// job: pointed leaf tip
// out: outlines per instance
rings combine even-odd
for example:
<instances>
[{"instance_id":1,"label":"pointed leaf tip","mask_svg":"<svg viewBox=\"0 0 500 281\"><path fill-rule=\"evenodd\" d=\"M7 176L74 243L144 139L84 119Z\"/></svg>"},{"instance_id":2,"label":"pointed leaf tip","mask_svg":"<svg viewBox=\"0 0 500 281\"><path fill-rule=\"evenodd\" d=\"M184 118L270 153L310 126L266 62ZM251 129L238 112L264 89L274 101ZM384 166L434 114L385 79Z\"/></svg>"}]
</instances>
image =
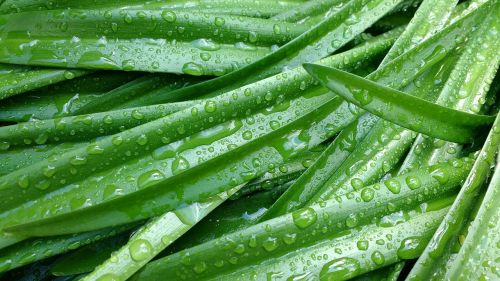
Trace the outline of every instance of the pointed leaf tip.
<instances>
[{"instance_id":1,"label":"pointed leaf tip","mask_svg":"<svg viewBox=\"0 0 500 281\"><path fill-rule=\"evenodd\" d=\"M482 126L487 126L493 122L495 116L489 116L472 114L445 107L439 105L376 83L366 79L347 72L332 68L316 65L308 64L303 66L309 74L323 85L350 102L364 109L373 114L403 127L435 138L458 143L465 143L472 142Z\"/></svg>"}]
</instances>

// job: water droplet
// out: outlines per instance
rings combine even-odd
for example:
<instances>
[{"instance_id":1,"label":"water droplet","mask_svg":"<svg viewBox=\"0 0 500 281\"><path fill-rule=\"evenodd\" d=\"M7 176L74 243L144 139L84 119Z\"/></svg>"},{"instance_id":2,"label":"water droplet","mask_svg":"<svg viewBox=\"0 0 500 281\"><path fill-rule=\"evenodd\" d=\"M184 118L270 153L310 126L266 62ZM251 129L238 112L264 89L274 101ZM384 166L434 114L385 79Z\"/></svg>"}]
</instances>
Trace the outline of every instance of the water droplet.
<instances>
[{"instance_id":1,"label":"water droplet","mask_svg":"<svg viewBox=\"0 0 500 281\"><path fill-rule=\"evenodd\" d=\"M224 25L225 23L225 22L224 18L219 17L215 17L215 21L214 22L216 26L220 26L219 27Z\"/></svg>"},{"instance_id":2,"label":"water droplet","mask_svg":"<svg viewBox=\"0 0 500 281\"><path fill-rule=\"evenodd\" d=\"M384 264L385 260L385 258L383 254L379 251L378 252L377 250L372 253L371 258L374 263L378 265L380 265Z\"/></svg>"},{"instance_id":3,"label":"water droplet","mask_svg":"<svg viewBox=\"0 0 500 281\"><path fill-rule=\"evenodd\" d=\"M243 132L242 137L245 140L251 140L253 136L251 131L247 130Z\"/></svg>"},{"instance_id":4,"label":"water droplet","mask_svg":"<svg viewBox=\"0 0 500 281\"><path fill-rule=\"evenodd\" d=\"M153 169L142 174L138 177L137 183L139 188L143 188L154 185L155 184L160 182L165 179L165 175L157 169Z\"/></svg>"},{"instance_id":5,"label":"water droplet","mask_svg":"<svg viewBox=\"0 0 500 281\"><path fill-rule=\"evenodd\" d=\"M244 253L245 251L245 246L243 244L239 244L234 248L234 252L240 254Z\"/></svg>"},{"instance_id":6,"label":"water droplet","mask_svg":"<svg viewBox=\"0 0 500 281\"><path fill-rule=\"evenodd\" d=\"M176 21L176 14L173 12L172 11L164 10L161 15L162 18L167 22L172 23Z\"/></svg>"},{"instance_id":7,"label":"water droplet","mask_svg":"<svg viewBox=\"0 0 500 281\"><path fill-rule=\"evenodd\" d=\"M201 50L208 51L215 51L220 49L221 47L221 45L209 39L202 38L200 39L194 40L191 44L195 47Z\"/></svg>"},{"instance_id":8,"label":"water droplet","mask_svg":"<svg viewBox=\"0 0 500 281\"><path fill-rule=\"evenodd\" d=\"M126 14L124 18L124 22L128 24L131 24L133 20L131 16L128 14Z\"/></svg>"},{"instance_id":9,"label":"water droplet","mask_svg":"<svg viewBox=\"0 0 500 281\"><path fill-rule=\"evenodd\" d=\"M263 248L267 251L270 252L276 250L278 246L278 239L273 237L268 237L262 244Z\"/></svg>"},{"instance_id":10,"label":"water droplet","mask_svg":"<svg viewBox=\"0 0 500 281\"><path fill-rule=\"evenodd\" d=\"M5 141L0 141L0 150L8 150L10 147L10 143Z\"/></svg>"},{"instance_id":11,"label":"water droplet","mask_svg":"<svg viewBox=\"0 0 500 281\"><path fill-rule=\"evenodd\" d=\"M410 237L403 240L402 239L400 246L397 251L397 254L399 258L404 259L414 259L418 258L425 248L427 243L424 241L419 237Z\"/></svg>"},{"instance_id":12,"label":"water droplet","mask_svg":"<svg viewBox=\"0 0 500 281\"><path fill-rule=\"evenodd\" d=\"M130 71L134 70L135 66L135 62L132 60L125 60L123 61L122 62L122 69L125 71Z\"/></svg>"},{"instance_id":13,"label":"water droplet","mask_svg":"<svg viewBox=\"0 0 500 281\"><path fill-rule=\"evenodd\" d=\"M351 92L354 98L355 99L359 102L361 106L364 106L370 103L373 99L371 95L369 94L368 90L364 90L357 88L350 88Z\"/></svg>"},{"instance_id":14,"label":"water droplet","mask_svg":"<svg viewBox=\"0 0 500 281\"><path fill-rule=\"evenodd\" d=\"M360 271L360 264L358 260L351 258L344 257L344 258L335 259L325 264L322 268L320 274L320 281L329 281L346 280L359 275Z\"/></svg>"},{"instance_id":15,"label":"water droplet","mask_svg":"<svg viewBox=\"0 0 500 281\"><path fill-rule=\"evenodd\" d=\"M363 250L363 251L367 250L369 246L369 242L366 240L359 240L357 243L357 247L359 250Z\"/></svg>"},{"instance_id":16,"label":"water droplet","mask_svg":"<svg viewBox=\"0 0 500 281\"><path fill-rule=\"evenodd\" d=\"M276 23L273 27L273 32L278 35L281 34L281 29L279 25L277 24Z\"/></svg>"},{"instance_id":17,"label":"water droplet","mask_svg":"<svg viewBox=\"0 0 500 281\"><path fill-rule=\"evenodd\" d=\"M89 145L86 150L88 151L86 152L92 155L96 155L101 154L104 152L104 149L98 145L96 144L91 144L93 145Z\"/></svg>"},{"instance_id":18,"label":"water droplet","mask_svg":"<svg viewBox=\"0 0 500 281\"><path fill-rule=\"evenodd\" d=\"M143 261L149 258L152 258L153 250L152 246L151 245L147 240L142 239L133 240L129 247L129 253L133 260L139 262L139 261Z\"/></svg>"},{"instance_id":19,"label":"water droplet","mask_svg":"<svg viewBox=\"0 0 500 281\"><path fill-rule=\"evenodd\" d=\"M144 118L144 116L141 112L137 110L133 110L131 114L132 117L137 120L140 120Z\"/></svg>"},{"instance_id":20,"label":"water droplet","mask_svg":"<svg viewBox=\"0 0 500 281\"><path fill-rule=\"evenodd\" d=\"M188 161L184 158L180 156L176 158L175 159L172 164L172 172L173 174L177 174L185 170L189 169L190 165Z\"/></svg>"},{"instance_id":21,"label":"water droplet","mask_svg":"<svg viewBox=\"0 0 500 281\"><path fill-rule=\"evenodd\" d=\"M297 235L294 233L288 233L284 235L282 239L285 244L290 245L294 243L295 243Z\"/></svg>"},{"instance_id":22,"label":"water droplet","mask_svg":"<svg viewBox=\"0 0 500 281\"><path fill-rule=\"evenodd\" d=\"M28 188L29 186L30 180L29 182L29 177L26 175L22 175L18 178L17 182L18 186L22 188Z\"/></svg>"},{"instance_id":23,"label":"water droplet","mask_svg":"<svg viewBox=\"0 0 500 281\"><path fill-rule=\"evenodd\" d=\"M63 75L65 78L69 80L75 78L75 74L73 72L65 70Z\"/></svg>"},{"instance_id":24,"label":"water droplet","mask_svg":"<svg viewBox=\"0 0 500 281\"><path fill-rule=\"evenodd\" d=\"M368 187L368 188L363 189L361 192L361 197L364 202L368 202L372 200L374 196L374 192L375 193L373 189Z\"/></svg>"},{"instance_id":25,"label":"water droplet","mask_svg":"<svg viewBox=\"0 0 500 281\"><path fill-rule=\"evenodd\" d=\"M410 176L406 177L405 181L408 187L413 190L416 189L417 189L421 186L421 182L420 181L417 177L413 176Z\"/></svg>"},{"instance_id":26,"label":"water droplet","mask_svg":"<svg viewBox=\"0 0 500 281\"><path fill-rule=\"evenodd\" d=\"M194 271L199 274L203 273L207 268L207 266L205 262L201 261L201 262L196 263L194 267L193 268Z\"/></svg>"},{"instance_id":27,"label":"water droplet","mask_svg":"<svg viewBox=\"0 0 500 281\"><path fill-rule=\"evenodd\" d=\"M148 139L146 135L144 134L142 134L137 138L136 143L142 146L147 144L148 143Z\"/></svg>"},{"instance_id":28,"label":"water droplet","mask_svg":"<svg viewBox=\"0 0 500 281\"><path fill-rule=\"evenodd\" d=\"M123 138L120 136L114 136L112 139L112 144L117 146L122 144L123 142Z\"/></svg>"},{"instance_id":29,"label":"water droplet","mask_svg":"<svg viewBox=\"0 0 500 281\"><path fill-rule=\"evenodd\" d=\"M103 122L106 124L111 124L113 123L113 119L110 115L106 115L103 119Z\"/></svg>"},{"instance_id":30,"label":"water droplet","mask_svg":"<svg viewBox=\"0 0 500 281\"><path fill-rule=\"evenodd\" d=\"M305 208L296 211L292 213L292 217L295 225L299 228L304 229L310 226L315 223L317 219L317 215L313 208Z\"/></svg>"},{"instance_id":31,"label":"water droplet","mask_svg":"<svg viewBox=\"0 0 500 281\"><path fill-rule=\"evenodd\" d=\"M205 104L204 108L205 112L210 113L215 112L217 108L217 106L215 102L213 101L207 101Z\"/></svg>"},{"instance_id":32,"label":"water droplet","mask_svg":"<svg viewBox=\"0 0 500 281\"><path fill-rule=\"evenodd\" d=\"M393 193L396 194L400 193L401 187L400 182L395 179L391 179L384 182L385 186Z\"/></svg>"},{"instance_id":33,"label":"water droplet","mask_svg":"<svg viewBox=\"0 0 500 281\"><path fill-rule=\"evenodd\" d=\"M357 214L352 213L347 217L346 222L347 227L352 228L358 225L358 219L356 215Z\"/></svg>"},{"instance_id":34,"label":"water droplet","mask_svg":"<svg viewBox=\"0 0 500 281\"><path fill-rule=\"evenodd\" d=\"M364 186L364 184L362 180L358 178L353 178L351 181L351 186L355 189L353 190L358 190Z\"/></svg>"},{"instance_id":35,"label":"water droplet","mask_svg":"<svg viewBox=\"0 0 500 281\"><path fill-rule=\"evenodd\" d=\"M70 164L76 166L78 166L83 165L87 163L87 158L83 156L75 156L70 160Z\"/></svg>"},{"instance_id":36,"label":"water droplet","mask_svg":"<svg viewBox=\"0 0 500 281\"><path fill-rule=\"evenodd\" d=\"M446 170L439 168L434 168L431 172L431 176L435 179L441 184L445 184L449 179L449 176Z\"/></svg>"},{"instance_id":37,"label":"water droplet","mask_svg":"<svg viewBox=\"0 0 500 281\"><path fill-rule=\"evenodd\" d=\"M196 76L200 76L204 74L202 66L196 63L192 62L187 62L189 63L184 64L182 68L183 73L186 74Z\"/></svg>"}]
</instances>

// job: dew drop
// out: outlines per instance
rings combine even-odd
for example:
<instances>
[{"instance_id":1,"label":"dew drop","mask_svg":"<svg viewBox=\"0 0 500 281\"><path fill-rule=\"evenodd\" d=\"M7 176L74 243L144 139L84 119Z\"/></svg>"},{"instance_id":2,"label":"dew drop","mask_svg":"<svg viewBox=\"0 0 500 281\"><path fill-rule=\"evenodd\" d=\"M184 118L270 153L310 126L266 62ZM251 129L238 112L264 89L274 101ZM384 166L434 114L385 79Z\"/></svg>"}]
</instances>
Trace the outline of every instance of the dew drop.
<instances>
[{"instance_id":1,"label":"dew drop","mask_svg":"<svg viewBox=\"0 0 500 281\"><path fill-rule=\"evenodd\" d=\"M167 22L172 23L176 21L176 17L177 18L175 13L171 11L165 10L164 10L161 15L162 18Z\"/></svg>"},{"instance_id":2,"label":"dew drop","mask_svg":"<svg viewBox=\"0 0 500 281\"><path fill-rule=\"evenodd\" d=\"M360 264L358 260L351 258L344 257L344 258L335 259L325 264L322 268L320 274L320 281L329 281L346 280L359 275L360 271Z\"/></svg>"},{"instance_id":3,"label":"dew drop","mask_svg":"<svg viewBox=\"0 0 500 281\"><path fill-rule=\"evenodd\" d=\"M316 222L317 218L317 213L311 208L303 208L292 213L292 217L295 225L300 229L304 229L310 226Z\"/></svg>"},{"instance_id":4,"label":"dew drop","mask_svg":"<svg viewBox=\"0 0 500 281\"><path fill-rule=\"evenodd\" d=\"M130 255L134 261L138 262L143 261L151 257L152 257L153 249L151 245L147 240L142 239L138 239L133 241L129 247L129 251Z\"/></svg>"}]
</instances>

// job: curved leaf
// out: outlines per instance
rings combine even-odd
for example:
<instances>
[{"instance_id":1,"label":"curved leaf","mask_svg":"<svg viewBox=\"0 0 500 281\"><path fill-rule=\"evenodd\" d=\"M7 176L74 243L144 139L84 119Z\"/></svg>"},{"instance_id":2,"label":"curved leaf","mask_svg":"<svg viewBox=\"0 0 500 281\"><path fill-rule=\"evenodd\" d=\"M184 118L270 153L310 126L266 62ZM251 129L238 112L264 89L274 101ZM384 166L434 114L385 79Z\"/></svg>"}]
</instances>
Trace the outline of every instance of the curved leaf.
<instances>
[{"instance_id":1,"label":"curved leaf","mask_svg":"<svg viewBox=\"0 0 500 281\"><path fill-rule=\"evenodd\" d=\"M349 101L363 108L380 117L404 127L437 138L462 143L472 142L480 129L486 127L494 121L494 116L477 115L455 110L438 105L417 97L386 87L363 78L340 70L306 63L303 67L315 78L325 86Z\"/></svg>"},{"instance_id":2,"label":"curved leaf","mask_svg":"<svg viewBox=\"0 0 500 281\"><path fill-rule=\"evenodd\" d=\"M119 72L109 71L105 73L96 73L40 88L20 96L16 96L3 100L0 104L0 121L15 122L21 122L40 119L49 119L67 115L71 110L75 110L96 97L105 93L139 76L134 72L123 73Z\"/></svg>"},{"instance_id":3,"label":"curved leaf","mask_svg":"<svg viewBox=\"0 0 500 281\"><path fill-rule=\"evenodd\" d=\"M413 138L413 133L396 128L378 120L375 116L368 114L362 123L353 123L346 128L346 132L340 134L332 146L338 146L339 149L330 148L337 153L342 150L342 154L331 155L334 161L328 166L304 174L304 179L297 181L269 211L270 215L266 218L299 208L320 198L324 200L328 198L334 193L344 194L346 192L375 182L392 168L406 152L406 147L410 145ZM419 85L416 90L412 90L418 95L424 95L437 92L441 88L434 82L441 77L446 77L448 70L454 63L454 57L447 59L440 65L432 66L443 58L444 54L449 52L458 44L457 40L463 32L456 32L466 26L470 28L474 26L474 16L461 18L460 22L473 21L463 25L455 24L451 25L388 64L383 65L376 71L366 77L378 82L395 87L404 87L413 77L417 77L422 73L426 73L413 83ZM356 138L359 142L355 145L350 132L356 132L358 124L363 129ZM433 52L437 46L446 47L444 53L436 56ZM394 71L391 76L379 75L389 70ZM402 68L406 76L400 76ZM329 156L325 153L323 161ZM372 125L375 120L377 125ZM420 63L425 60L425 64ZM413 73L412 77L409 71Z\"/></svg>"},{"instance_id":4,"label":"curved leaf","mask_svg":"<svg viewBox=\"0 0 500 281\"><path fill-rule=\"evenodd\" d=\"M0 272L4 272L30 263L73 250L88 244L116 235L133 228L136 224L131 225L126 225L115 228L109 228L88 232L79 233L79 234L45 238L39 238L28 240L21 242L2 250L0 257Z\"/></svg>"}]
</instances>

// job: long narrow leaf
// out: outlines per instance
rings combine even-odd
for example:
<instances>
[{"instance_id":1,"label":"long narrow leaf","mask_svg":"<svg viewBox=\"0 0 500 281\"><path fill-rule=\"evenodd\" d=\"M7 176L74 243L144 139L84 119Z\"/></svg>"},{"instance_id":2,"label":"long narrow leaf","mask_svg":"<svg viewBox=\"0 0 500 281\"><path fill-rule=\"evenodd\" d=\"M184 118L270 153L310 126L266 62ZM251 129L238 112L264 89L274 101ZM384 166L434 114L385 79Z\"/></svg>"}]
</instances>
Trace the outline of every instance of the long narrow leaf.
<instances>
[{"instance_id":1,"label":"long narrow leaf","mask_svg":"<svg viewBox=\"0 0 500 281\"><path fill-rule=\"evenodd\" d=\"M100 280L103 278L113 278L116 280L125 280L137 271L164 249L187 231L214 209L240 188L240 186L218 195L204 202L198 202L173 212L168 212L154 219L138 230L129 241L129 242L116 252L105 262L98 267L90 274L81 280L83 281Z\"/></svg>"},{"instance_id":2,"label":"long narrow leaf","mask_svg":"<svg viewBox=\"0 0 500 281\"><path fill-rule=\"evenodd\" d=\"M359 191L278 217L194 247L156 261L147 266L138 276L145 278L154 278L159 277L177 279L177 274L181 272L192 278L203 280L213 278L220 278L222 272L237 273L239 268L247 268L251 270L254 265L258 265L279 263L281 256L287 257L287 253L301 253L315 247L310 245L325 242L331 243L331 239L350 233L353 228L367 224L387 214L403 209L408 210L421 202L422 197L438 197L441 192L446 192L447 187L458 186L464 179L473 162L469 159L462 162L464 170L459 172L451 163L423 169L416 173L403 175L383 184L378 184L367 187ZM450 180L445 185L429 174L435 174L446 170ZM182 260L188 254L190 262L184 265ZM198 264L205 264L201 272L195 269ZM214 261L218 263L221 267L213 266ZM265 268L261 274L267 274ZM383 219L378 223L384 225ZM397 190L391 186L399 186ZM238 262L232 263L235 258ZM285 258L287 263L291 261ZM329 258L322 263L328 262Z\"/></svg>"},{"instance_id":3,"label":"long narrow leaf","mask_svg":"<svg viewBox=\"0 0 500 281\"><path fill-rule=\"evenodd\" d=\"M472 142L477 134L477 130L485 127L493 122L494 116L477 115L455 110L435 104L411 95L377 84L358 76L340 70L309 64L303 65L310 74L331 90L345 98L349 101L369 111L374 114L399 125L430 136L442 139L461 143Z\"/></svg>"},{"instance_id":4,"label":"long narrow leaf","mask_svg":"<svg viewBox=\"0 0 500 281\"><path fill-rule=\"evenodd\" d=\"M179 94L189 98L203 92L212 96L246 85L282 71L292 69L305 62L313 62L325 57L339 49L368 27L402 0L352 0L339 11L329 16L321 22L274 52L247 66L222 77L179 90ZM155 99L150 100L150 104L165 102L159 94Z\"/></svg>"}]
</instances>

